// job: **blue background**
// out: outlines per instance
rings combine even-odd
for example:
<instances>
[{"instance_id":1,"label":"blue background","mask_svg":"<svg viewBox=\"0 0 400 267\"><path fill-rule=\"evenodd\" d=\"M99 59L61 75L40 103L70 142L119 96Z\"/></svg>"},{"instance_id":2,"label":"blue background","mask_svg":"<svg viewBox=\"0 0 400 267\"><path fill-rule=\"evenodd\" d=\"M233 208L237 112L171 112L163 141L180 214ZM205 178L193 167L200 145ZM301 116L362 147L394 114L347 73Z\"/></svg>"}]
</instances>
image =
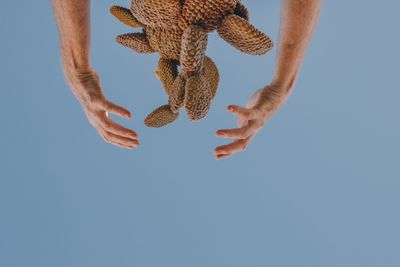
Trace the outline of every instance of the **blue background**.
<instances>
[{"instance_id":1,"label":"blue background","mask_svg":"<svg viewBox=\"0 0 400 267\"><path fill-rule=\"evenodd\" d=\"M219 66L222 78L220 88L208 118L195 124L188 121L184 113L176 123L163 129L148 129L141 122L149 112L167 101L160 83L152 76L158 56L136 54L114 42L115 35L131 31L108 15L108 7L113 4L128 5L128 1L92 1L92 61L102 80L106 96L133 111L133 121L115 119L139 132L142 147L133 151L122 150L105 143L87 121L79 105L66 85L60 67L58 37L49 1L18 1L4 0L0 10L0 95L0 267L83 266L87 267L120 266L162 267L314 266L343 267L400 266L400 174L399 75L399 1L326 1L294 92L284 106L260 133L245 153L220 161L214 159L213 148L226 142L213 136L216 129L234 126L236 118L224 110L228 104L244 105L253 92L270 82L274 68L276 50L262 57L244 55L225 44L215 33L211 34L208 53ZM279 21L279 1L246 1L254 23L277 41Z\"/></svg>"}]
</instances>

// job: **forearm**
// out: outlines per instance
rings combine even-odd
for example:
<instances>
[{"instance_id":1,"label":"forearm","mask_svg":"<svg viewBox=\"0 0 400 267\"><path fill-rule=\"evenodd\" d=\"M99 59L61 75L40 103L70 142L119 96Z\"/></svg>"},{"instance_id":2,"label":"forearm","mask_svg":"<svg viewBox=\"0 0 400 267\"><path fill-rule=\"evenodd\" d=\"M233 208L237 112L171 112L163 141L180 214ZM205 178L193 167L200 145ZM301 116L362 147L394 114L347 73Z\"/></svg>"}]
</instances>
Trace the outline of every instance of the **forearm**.
<instances>
[{"instance_id":1,"label":"forearm","mask_svg":"<svg viewBox=\"0 0 400 267\"><path fill-rule=\"evenodd\" d=\"M286 91L280 93L288 94L293 87L299 71L300 67L302 61L317 21L321 5L322 0L282 0L280 34L277 56L276 69L273 82L272 84Z\"/></svg>"},{"instance_id":2,"label":"forearm","mask_svg":"<svg viewBox=\"0 0 400 267\"><path fill-rule=\"evenodd\" d=\"M59 33L61 54L64 71L67 80L70 84L74 92L80 89L73 86L75 77L80 71L90 71L90 58L89 54L90 50L90 0L70 0L66 1L62 0L52 0L53 9L54 11Z\"/></svg>"},{"instance_id":3,"label":"forearm","mask_svg":"<svg viewBox=\"0 0 400 267\"><path fill-rule=\"evenodd\" d=\"M234 140L232 143L220 146L215 149L215 154L218 159L227 157L244 150L259 131L285 101L294 85L299 69L318 17L322 0L282 0L280 34L275 75L272 83L269 85L256 91L248 102L246 108L235 105L228 106L228 111L239 116L238 123L239 128L233 129L223 129L216 132L217 136Z\"/></svg>"}]
</instances>

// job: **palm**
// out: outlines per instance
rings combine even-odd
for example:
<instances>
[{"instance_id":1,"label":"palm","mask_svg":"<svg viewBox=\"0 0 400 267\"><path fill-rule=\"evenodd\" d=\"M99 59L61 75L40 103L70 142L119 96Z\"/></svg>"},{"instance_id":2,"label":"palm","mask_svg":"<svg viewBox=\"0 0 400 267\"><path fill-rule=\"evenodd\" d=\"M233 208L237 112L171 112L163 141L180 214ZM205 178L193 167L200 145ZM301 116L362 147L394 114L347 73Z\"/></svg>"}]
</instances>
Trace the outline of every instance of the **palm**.
<instances>
[{"instance_id":1,"label":"palm","mask_svg":"<svg viewBox=\"0 0 400 267\"><path fill-rule=\"evenodd\" d=\"M130 112L124 108L106 99L103 92L99 78L95 71L91 70L87 71L82 71L75 75L73 79L70 79L71 87L75 89L74 92L81 104L90 124L94 127L104 140L119 147L131 149L136 147L139 145L137 133L116 123L108 117L108 113L112 113L127 119L131 117Z\"/></svg>"},{"instance_id":2,"label":"palm","mask_svg":"<svg viewBox=\"0 0 400 267\"><path fill-rule=\"evenodd\" d=\"M262 90L264 89L260 89L254 93L249 100L246 105L246 108L250 110L252 109L253 110L257 109L257 105L258 107L261 102L262 104L262 96L261 98ZM240 127L242 127L246 125L249 121L248 117L238 114L237 126Z\"/></svg>"},{"instance_id":3,"label":"palm","mask_svg":"<svg viewBox=\"0 0 400 267\"><path fill-rule=\"evenodd\" d=\"M279 88L269 86L255 92L247 103L246 107L242 107L235 105L228 106L228 111L238 116L237 124L238 128L234 129L228 129L218 130L215 134L219 137L233 139L232 143L220 146L215 149L215 154L218 159L224 158L246 149L256 135L266 122L277 109L281 103L282 99L277 92L280 92Z\"/></svg>"}]
</instances>

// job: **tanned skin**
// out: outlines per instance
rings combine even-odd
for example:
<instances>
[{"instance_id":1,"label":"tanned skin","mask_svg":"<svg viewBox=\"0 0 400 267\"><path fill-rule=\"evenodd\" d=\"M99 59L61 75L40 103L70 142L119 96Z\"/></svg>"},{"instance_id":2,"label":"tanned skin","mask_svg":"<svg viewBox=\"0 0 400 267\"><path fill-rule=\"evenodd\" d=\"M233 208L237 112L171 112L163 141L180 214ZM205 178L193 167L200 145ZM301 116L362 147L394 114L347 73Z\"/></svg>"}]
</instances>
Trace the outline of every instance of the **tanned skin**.
<instances>
[{"instance_id":1,"label":"tanned skin","mask_svg":"<svg viewBox=\"0 0 400 267\"><path fill-rule=\"evenodd\" d=\"M134 148L139 145L138 136L135 132L120 125L108 118L108 112L113 113L127 119L131 118L131 114L128 110L113 103L106 99L103 92L99 77L90 64L90 0L52 0L53 7L56 19L60 37L61 53L64 72L66 79L72 91L81 104L89 121L96 129L101 136L108 142L123 148Z\"/></svg>"},{"instance_id":2,"label":"tanned skin","mask_svg":"<svg viewBox=\"0 0 400 267\"><path fill-rule=\"evenodd\" d=\"M216 131L216 136L231 139L231 143L215 148L214 152L216 159L225 158L246 149L253 139L275 112L280 108L292 91L305 53L318 19L322 0L282 0L280 31L275 75L272 82L263 88L256 91L252 96L245 107L234 105L228 105L227 110L238 117L237 128L233 129L223 129ZM117 146L130 149L135 148L139 145L138 136L135 132L116 123L108 118L108 112L113 113L127 119L131 119L131 113L126 109L111 102L105 98L99 78L90 63L90 0L52 0L53 7L60 36L61 52L64 72L66 79L72 91L82 106L89 121L106 141Z\"/></svg>"},{"instance_id":3,"label":"tanned skin","mask_svg":"<svg viewBox=\"0 0 400 267\"><path fill-rule=\"evenodd\" d=\"M282 0L280 34L276 66L274 78L270 85L268 85L254 93L248 102L246 107L231 105L227 107L228 111L238 116L237 129L226 129L215 131L218 137L233 139L232 143L215 148L214 153L217 159L228 157L238 152L245 150L259 131L286 100L293 88L299 72L300 66L318 19L322 0Z\"/></svg>"}]
</instances>

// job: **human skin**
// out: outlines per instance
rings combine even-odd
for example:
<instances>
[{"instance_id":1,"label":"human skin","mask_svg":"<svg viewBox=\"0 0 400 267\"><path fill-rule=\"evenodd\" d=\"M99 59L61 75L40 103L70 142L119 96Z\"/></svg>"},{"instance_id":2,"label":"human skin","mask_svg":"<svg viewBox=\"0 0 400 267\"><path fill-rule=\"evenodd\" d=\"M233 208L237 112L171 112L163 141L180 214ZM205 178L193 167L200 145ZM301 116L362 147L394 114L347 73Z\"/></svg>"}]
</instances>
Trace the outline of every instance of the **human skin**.
<instances>
[{"instance_id":1,"label":"human skin","mask_svg":"<svg viewBox=\"0 0 400 267\"><path fill-rule=\"evenodd\" d=\"M230 104L227 108L228 112L238 116L237 125L238 128L228 129L221 129L216 131L216 136L224 138L232 139L231 143L214 148L214 154L217 160L228 157L245 150L257 134L276 111L281 107L288 97L293 89L303 59L309 42L316 25L320 11L322 0L282 0L279 41L276 66L273 81L268 85L253 94L245 107Z\"/></svg>"},{"instance_id":2,"label":"human skin","mask_svg":"<svg viewBox=\"0 0 400 267\"><path fill-rule=\"evenodd\" d=\"M131 113L126 109L106 99L103 92L99 77L96 72L92 67L90 63L90 0L52 0L53 8L59 32L60 40L62 62L65 77L72 91L80 103L89 121L103 138L106 141L122 148L132 149L139 145L138 136L135 132L116 123L108 117L108 113L113 113L127 119L131 119Z\"/></svg>"},{"instance_id":3,"label":"human skin","mask_svg":"<svg viewBox=\"0 0 400 267\"><path fill-rule=\"evenodd\" d=\"M226 158L246 149L256 135L264 126L271 116L280 108L292 91L305 53L317 21L322 0L282 0L280 33L275 74L272 82L263 88L256 91L252 96L245 107L231 105L227 106L228 111L238 116L237 128L216 130L216 136L224 138L232 139L232 143L220 146L214 149L216 159ZM60 37L61 53L65 77L72 91L80 103L89 121L106 141L117 146L130 149L135 148L139 145L137 133L114 122L108 118L108 112L130 119L132 114L127 110L113 103L105 98L99 78L96 72L90 64L90 0L52 0L53 7Z\"/></svg>"}]
</instances>

